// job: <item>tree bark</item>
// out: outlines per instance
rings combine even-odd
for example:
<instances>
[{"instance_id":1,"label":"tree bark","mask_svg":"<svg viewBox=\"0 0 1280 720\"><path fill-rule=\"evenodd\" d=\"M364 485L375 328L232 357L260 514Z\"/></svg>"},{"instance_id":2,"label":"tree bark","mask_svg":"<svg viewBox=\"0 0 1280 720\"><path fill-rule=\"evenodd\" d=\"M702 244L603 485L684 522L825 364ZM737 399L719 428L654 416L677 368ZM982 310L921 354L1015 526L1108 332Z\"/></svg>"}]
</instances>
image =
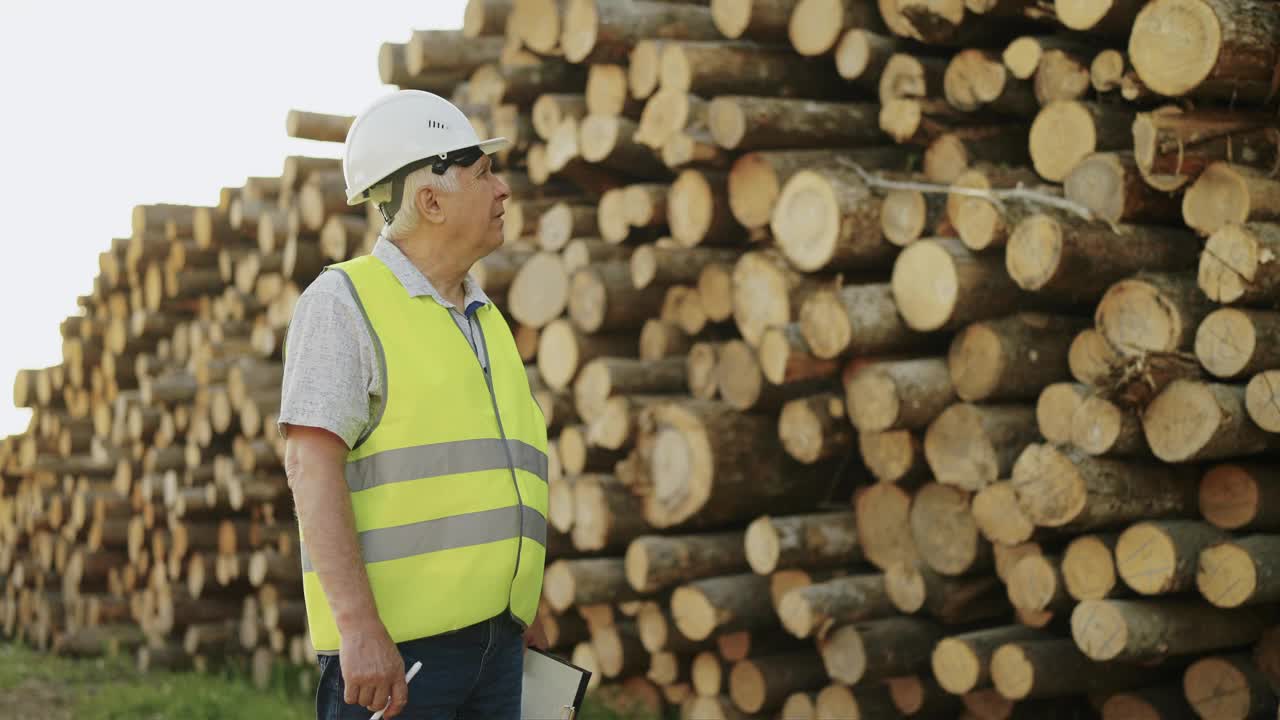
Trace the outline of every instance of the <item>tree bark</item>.
<instances>
[{"instance_id":1,"label":"tree bark","mask_svg":"<svg viewBox=\"0 0 1280 720\"><path fill-rule=\"evenodd\" d=\"M776 607L777 613L787 631L799 638L822 637L833 625L894 616L895 609L886 593L885 578L879 574L845 576L791 590L782 596Z\"/></svg>"},{"instance_id":2,"label":"tree bark","mask_svg":"<svg viewBox=\"0 0 1280 720\"><path fill-rule=\"evenodd\" d=\"M1084 530L1105 528L1139 520L1192 516L1195 511L1195 480L1193 468L1177 468L1159 464L1121 461L1089 457L1077 451L1060 450L1051 446L1032 444L1021 454L1013 468L1012 480L1022 509L1036 525Z\"/></svg>"},{"instance_id":3,"label":"tree bark","mask_svg":"<svg viewBox=\"0 0 1280 720\"><path fill-rule=\"evenodd\" d=\"M816 357L828 359L850 355L869 356L923 350L939 344L939 338L914 331L906 323L897 310L891 284L852 284L834 288L821 288L810 294L800 307L799 320L804 338Z\"/></svg>"},{"instance_id":4,"label":"tree bark","mask_svg":"<svg viewBox=\"0 0 1280 720\"><path fill-rule=\"evenodd\" d=\"M784 43L787 39L787 30L792 11L799 0L713 0L710 4L713 20L724 37L731 39L747 39L777 43Z\"/></svg>"},{"instance_id":5,"label":"tree bark","mask_svg":"<svg viewBox=\"0 0 1280 720\"><path fill-rule=\"evenodd\" d=\"M710 9L696 4L652 2L633 0L623 3L594 0L570 0L566 6L560 41L566 59L574 63L624 63L628 54L638 41L645 38L691 40L717 40L721 37L712 20Z\"/></svg>"},{"instance_id":6,"label":"tree bark","mask_svg":"<svg viewBox=\"0 0 1280 720\"><path fill-rule=\"evenodd\" d=\"M1166 462L1192 462L1200 460L1234 457L1261 453L1278 446L1276 437L1251 421L1246 408L1246 390L1239 386L1204 383L1188 380L1174 380L1144 410L1142 420L1145 436L1154 454ZM1188 417L1197 418L1195 423L1185 422Z\"/></svg>"},{"instance_id":7,"label":"tree bark","mask_svg":"<svg viewBox=\"0 0 1280 720\"><path fill-rule=\"evenodd\" d=\"M668 42L661 49L661 86L709 97L732 95L820 98L840 96L844 83L828 64L821 64L798 56L780 47L745 43L705 42Z\"/></svg>"},{"instance_id":8,"label":"tree bark","mask_svg":"<svg viewBox=\"0 0 1280 720\"><path fill-rule=\"evenodd\" d=\"M677 626L683 635L693 640L705 640L714 634L737 630L765 628L777 621L768 592L768 578L751 573L696 580L676 588L671 597L672 610Z\"/></svg>"},{"instance_id":9,"label":"tree bark","mask_svg":"<svg viewBox=\"0 0 1280 720\"><path fill-rule=\"evenodd\" d=\"M1238 163L1271 174L1280 167L1280 129L1273 120L1263 115L1246 113L1236 110L1223 111L1210 108L1187 111L1175 105L1167 105L1151 111L1137 114L1133 126L1134 158L1145 181L1154 188L1166 192L1176 191L1195 179L1208 165L1220 161Z\"/></svg>"},{"instance_id":10,"label":"tree bark","mask_svg":"<svg viewBox=\"0 0 1280 720\"><path fill-rule=\"evenodd\" d=\"M721 95L713 100L708 109L708 123L713 139L724 149L737 151L870 146L883 142L875 119L880 109L874 104L830 102L814 100Z\"/></svg>"},{"instance_id":11,"label":"tree bark","mask_svg":"<svg viewBox=\"0 0 1280 720\"><path fill-rule=\"evenodd\" d=\"M838 627L818 643L827 672L833 680L850 685L916 673L928 667L933 647L943 635L942 627L923 619L901 617L867 621Z\"/></svg>"},{"instance_id":12,"label":"tree bark","mask_svg":"<svg viewBox=\"0 0 1280 720\"><path fill-rule=\"evenodd\" d=\"M739 531L679 536L644 536L636 539L629 546L626 553L626 578L638 592L651 593L691 580L748 571L749 567L744 549L743 536Z\"/></svg>"},{"instance_id":13,"label":"tree bark","mask_svg":"<svg viewBox=\"0 0 1280 720\"><path fill-rule=\"evenodd\" d=\"M814 690L826 685L827 679L821 656L811 650L801 652L745 659L734 665L729 677L729 694L738 708L747 713L757 713L780 707L792 692Z\"/></svg>"},{"instance_id":14,"label":"tree bark","mask_svg":"<svg viewBox=\"0 0 1280 720\"><path fill-rule=\"evenodd\" d=\"M886 591L890 601L900 612L908 614L925 613L947 625L963 624L992 619L1006 615L1009 610L1005 587L998 577L990 576L948 577L937 573L927 567L898 563L889 567L884 576Z\"/></svg>"},{"instance_id":15,"label":"tree bark","mask_svg":"<svg viewBox=\"0 0 1280 720\"><path fill-rule=\"evenodd\" d=\"M685 363L679 358L667 358L653 363L630 358L609 357L605 356L591 361L583 367L574 383L574 404L580 417L588 423L594 423L602 416L607 399L618 395L633 394L676 393L685 389Z\"/></svg>"},{"instance_id":16,"label":"tree bark","mask_svg":"<svg viewBox=\"0 0 1280 720\"><path fill-rule=\"evenodd\" d=\"M1011 700L1021 701L1033 698L1054 698L1089 693L1102 693L1139 687L1160 681L1168 674L1164 668L1118 663L1096 663L1079 651L1068 638L1040 641L1015 641L999 647L991 658L991 675L997 691Z\"/></svg>"},{"instance_id":17,"label":"tree bark","mask_svg":"<svg viewBox=\"0 0 1280 720\"><path fill-rule=\"evenodd\" d=\"M844 567L861 561L862 557L858 545L853 513L847 511L777 517L761 516L748 526L745 537L745 550L747 559L755 573L768 575L779 569L797 568L814 569L826 567Z\"/></svg>"},{"instance_id":18,"label":"tree bark","mask_svg":"<svg viewBox=\"0 0 1280 720\"><path fill-rule=\"evenodd\" d=\"M1195 586L1197 563L1201 550L1224 537L1222 531L1203 522L1188 520L1143 521L1128 528L1120 535L1115 549L1117 571L1128 586L1143 595L1172 594L1188 590Z\"/></svg>"},{"instance_id":19,"label":"tree bark","mask_svg":"<svg viewBox=\"0 0 1280 720\"><path fill-rule=\"evenodd\" d=\"M544 581L544 598L557 613L562 613L571 607L634 599L639 597L627 582L623 559L618 557L563 559L555 561L547 566Z\"/></svg>"},{"instance_id":20,"label":"tree bark","mask_svg":"<svg viewBox=\"0 0 1280 720\"><path fill-rule=\"evenodd\" d=\"M963 400L971 402L1031 399L1050 383L1066 379L1069 375L1066 359L1068 347L1075 334L1085 324L1082 319L1033 313L1022 313L1001 319L975 323L962 330L952 342L947 363L956 394Z\"/></svg>"},{"instance_id":21,"label":"tree bark","mask_svg":"<svg viewBox=\"0 0 1280 720\"><path fill-rule=\"evenodd\" d=\"M1077 646L1092 659L1099 662L1114 660L1129 661L1159 660L1172 656L1196 654L1246 644L1254 641L1274 619L1264 608L1221 609L1183 600L1085 600L1075 607L1071 617L1072 634Z\"/></svg>"}]
</instances>

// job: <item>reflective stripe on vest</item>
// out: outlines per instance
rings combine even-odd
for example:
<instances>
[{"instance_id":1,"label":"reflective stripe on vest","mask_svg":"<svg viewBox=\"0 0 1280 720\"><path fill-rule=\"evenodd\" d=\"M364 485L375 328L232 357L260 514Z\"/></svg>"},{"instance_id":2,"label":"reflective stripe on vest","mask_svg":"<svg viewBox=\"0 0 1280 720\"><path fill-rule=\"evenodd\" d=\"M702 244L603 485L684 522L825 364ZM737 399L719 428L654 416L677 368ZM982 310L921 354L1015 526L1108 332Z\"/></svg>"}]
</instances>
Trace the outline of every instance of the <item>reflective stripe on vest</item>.
<instances>
[{"instance_id":1,"label":"reflective stripe on vest","mask_svg":"<svg viewBox=\"0 0 1280 720\"><path fill-rule=\"evenodd\" d=\"M387 451L347 463L346 478L349 491L356 492L387 484L443 475L508 468L508 460L502 448L503 439L485 438L410 447ZM548 461L546 453L518 440L506 440L506 444L511 453L516 467L533 473L546 482Z\"/></svg>"},{"instance_id":2,"label":"reflective stripe on vest","mask_svg":"<svg viewBox=\"0 0 1280 720\"><path fill-rule=\"evenodd\" d=\"M348 454L345 472L362 557L380 617L395 643L443 633L507 612L526 625L536 614L545 560L547 497L546 423L532 396L524 366L504 317L490 304L473 313L490 360L487 372L448 311L429 296L412 298L382 261L366 255L332 267L346 277L382 357L385 399L381 414ZM337 652L341 638L303 537L302 552L304 594L313 646L321 653Z\"/></svg>"},{"instance_id":3,"label":"reflective stripe on vest","mask_svg":"<svg viewBox=\"0 0 1280 720\"><path fill-rule=\"evenodd\" d=\"M405 525L360 532L358 538L364 563L373 563L399 559L417 555L516 538L520 535L523 526L523 536L546 545L546 525L532 508L522 505L523 519L518 515L515 506L452 516ZM304 548L302 555L302 566L305 573L315 570Z\"/></svg>"}]
</instances>

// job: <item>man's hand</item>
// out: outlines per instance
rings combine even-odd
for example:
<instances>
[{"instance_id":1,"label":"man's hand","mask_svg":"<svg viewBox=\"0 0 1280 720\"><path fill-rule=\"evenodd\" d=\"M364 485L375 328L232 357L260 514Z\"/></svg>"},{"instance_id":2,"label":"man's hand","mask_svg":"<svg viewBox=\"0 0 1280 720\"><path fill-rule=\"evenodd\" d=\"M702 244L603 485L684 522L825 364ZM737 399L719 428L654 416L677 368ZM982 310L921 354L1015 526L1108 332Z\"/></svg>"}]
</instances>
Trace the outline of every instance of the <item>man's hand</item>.
<instances>
[{"instance_id":1,"label":"man's hand","mask_svg":"<svg viewBox=\"0 0 1280 720\"><path fill-rule=\"evenodd\" d=\"M392 701L384 718L396 717L408 700L403 659L379 617L358 544L351 500L344 473L347 445L337 435L320 428L290 424L286 440L285 467L308 553L330 605L341 639L340 660L345 686L345 702L364 706L375 712Z\"/></svg>"},{"instance_id":2,"label":"man's hand","mask_svg":"<svg viewBox=\"0 0 1280 720\"><path fill-rule=\"evenodd\" d=\"M525 631L523 635L524 643L526 647L533 647L540 650L546 650L548 646L548 641L546 637L542 622L541 616L537 616L529 627Z\"/></svg>"},{"instance_id":3,"label":"man's hand","mask_svg":"<svg viewBox=\"0 0 1280 720\"><path fill-rule=\"evenodd\" d=\"M361 625L343 629L340 662L345 688L344 701L348 704L360 704L373 713L387 706L384 718L397 717L407 703L407 689L403 659L381 622L374 618Z\"/></svg>"}]
</instances>

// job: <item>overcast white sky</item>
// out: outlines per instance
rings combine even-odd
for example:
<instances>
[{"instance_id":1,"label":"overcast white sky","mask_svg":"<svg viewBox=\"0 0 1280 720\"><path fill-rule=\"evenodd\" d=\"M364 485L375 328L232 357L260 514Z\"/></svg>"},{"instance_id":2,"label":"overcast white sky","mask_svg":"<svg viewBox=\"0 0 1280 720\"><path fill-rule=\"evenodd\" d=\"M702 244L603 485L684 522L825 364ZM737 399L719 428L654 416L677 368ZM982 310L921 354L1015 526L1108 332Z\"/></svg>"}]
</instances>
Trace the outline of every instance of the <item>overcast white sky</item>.
<instances>
[{"instance_id":1,"label":"overcast white sky","mask_svg":"<svg viewBox=\"0 0 1280 720\"><path fill-rule=\"evenodd\" d=\"M3 225L3 253L0 257L0 436L25 430L30 412L12 408L12 383L17 369L60 363L59 322L77 310L76 297L90 291L99 256L113 237L130 234L132 206L145 203L216 204L220 187L241 185L247 176L280 175L284 156L294 153L338 157L340 145L289 139L284 130L289 108L351 115L391 88L380 84L376 54L382 41L406 42L411 29L460 28L465 0L376 0L366 3L288 0L221 0L215 4L145 0L49 2L2 0L0 7L0 130L4 150L0 176L0 215Z\"/></svg>"}]
</instances>

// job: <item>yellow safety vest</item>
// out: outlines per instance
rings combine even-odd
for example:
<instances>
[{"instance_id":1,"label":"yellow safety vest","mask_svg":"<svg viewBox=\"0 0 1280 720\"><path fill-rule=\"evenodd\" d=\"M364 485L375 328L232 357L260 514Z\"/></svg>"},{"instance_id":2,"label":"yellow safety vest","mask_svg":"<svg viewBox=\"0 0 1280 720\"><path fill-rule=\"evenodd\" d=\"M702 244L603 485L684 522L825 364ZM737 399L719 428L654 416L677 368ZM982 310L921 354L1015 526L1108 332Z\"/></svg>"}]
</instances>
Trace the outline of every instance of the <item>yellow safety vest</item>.
<instances>
[{"instance_id":1,"label":"yellow safety vest","mask_svg":"<svg viewBox=\"0 0 1280 720\"><path fill-rule=\"evenodd\" d=\"M344 274L364 312L384 361L384 410L348 455L345 470L360 546L380 618L395 642L437 635L508 612L527 627L536 614L544 570L548 498L546 422L531 394L526 372L507 323L494 305L483 306L475 313L491 367L487 374L449 311L427 296L412 297L382 261L365 256L332 266ZM318 652L336 652L341 639L327 600L302 540L304 594L312 643Z\"/></svg>"}]
</instances>

